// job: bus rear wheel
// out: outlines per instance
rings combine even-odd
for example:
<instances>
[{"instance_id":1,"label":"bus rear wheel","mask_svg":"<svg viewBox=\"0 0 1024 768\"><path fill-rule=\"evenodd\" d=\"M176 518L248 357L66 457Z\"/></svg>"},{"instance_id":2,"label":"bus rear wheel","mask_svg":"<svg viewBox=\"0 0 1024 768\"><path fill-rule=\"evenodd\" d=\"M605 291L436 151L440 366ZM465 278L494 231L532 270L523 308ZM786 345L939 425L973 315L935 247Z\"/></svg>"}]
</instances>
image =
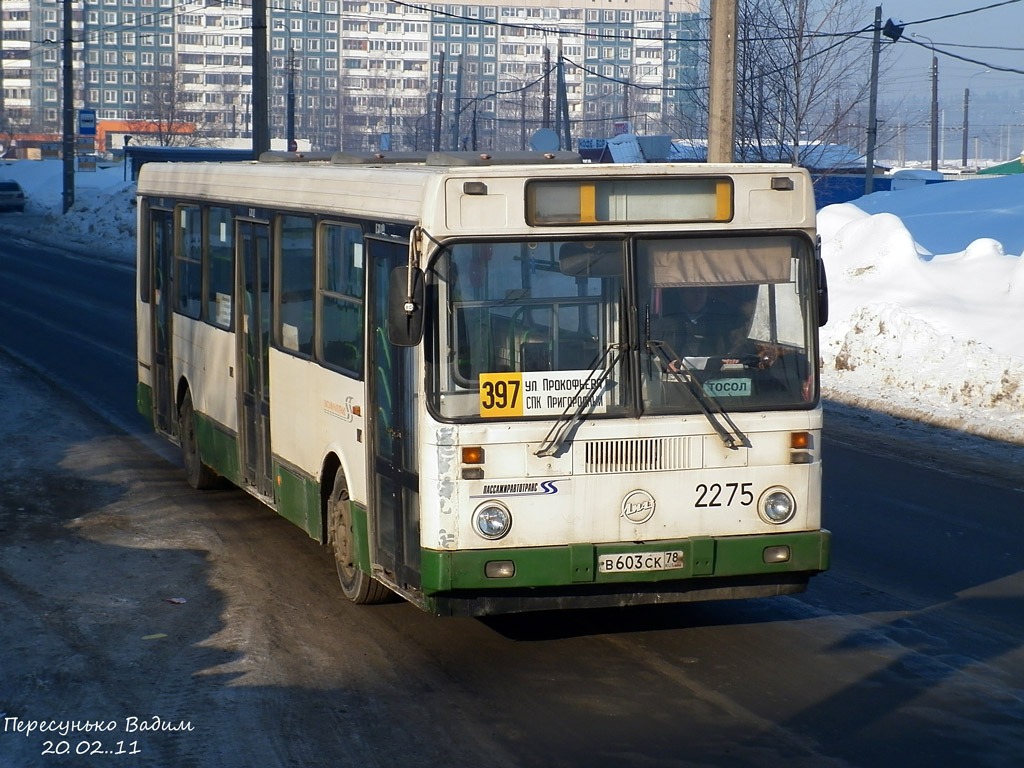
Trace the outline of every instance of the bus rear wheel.
<instances>
[{"instance_id":1,"label":"bus rear wheel","mask_svg":"<svg viewBox=\"0 0 1024 768\"><path fill-rule=\"evenodd\" d=\"M340 468L336 474L332 491L328 504L328 518L330 535L340 584L345 597L355 604L377 604L390 601L392 597L391 591L384 585L360 569L355 561L355 536L352 519L350 498L344 474Z\"/></svg>"},{"instance_id":2,"label":"bus rear wheel","mask_svg":"<svg viewBox=\"0 0 1024 768\"><path fill-rule=\"evenodd\" d=\"M195 429L195 414L190 391L186 391L179 411L179 436L187 480L190 486L199 490L205 490L217 487L219 483L219 476L207 465L202 461Z\"/></svg>"}]
</instances>

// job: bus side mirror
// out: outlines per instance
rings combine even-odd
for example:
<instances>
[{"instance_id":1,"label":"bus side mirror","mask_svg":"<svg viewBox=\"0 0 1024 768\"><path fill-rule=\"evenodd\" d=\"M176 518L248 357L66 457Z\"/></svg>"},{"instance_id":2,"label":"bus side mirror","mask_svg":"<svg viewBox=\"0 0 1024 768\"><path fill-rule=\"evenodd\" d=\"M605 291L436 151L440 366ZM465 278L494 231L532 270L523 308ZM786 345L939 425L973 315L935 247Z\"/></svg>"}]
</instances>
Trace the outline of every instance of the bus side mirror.
<instances>
[{"instance_id":1,"label":"bus side mirror","mask_svg":"<svg viewBox=\"0 0 1024 768\"><path fill-rule=\"evenodd\" d=\"M388 314L388 339L393 345L409 347L418 345L423 337L424 283L422 271L405 266L398 266L391 271L389 279Z\"/></svg>"},{"instance_id":2,"label":"bus side mirror","mask_svg":"<svg viewBox=\"0 0 1024 768\"><path fill-rule=\"evenodd\" d=\"M816 260L816 289L818 309L818 321L819 327L827 324L829 313L829 307L827 278L823 259L819 256Z\"/></svg>"}]
</instances>

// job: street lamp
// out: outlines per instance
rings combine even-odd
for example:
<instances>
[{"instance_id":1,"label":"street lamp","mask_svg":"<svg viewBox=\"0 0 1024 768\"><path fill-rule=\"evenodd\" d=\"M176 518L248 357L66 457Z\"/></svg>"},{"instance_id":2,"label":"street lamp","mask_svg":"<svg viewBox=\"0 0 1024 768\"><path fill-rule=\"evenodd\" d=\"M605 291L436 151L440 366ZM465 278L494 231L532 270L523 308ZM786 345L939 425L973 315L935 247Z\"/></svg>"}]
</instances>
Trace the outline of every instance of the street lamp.
<instances>
[{"instance_id":1,"label":"street lamp","mask_svg":"<svg viewBox=\"0 0 1024 768\"><path fill-rule=\"evenodd\" d=\"M968 167L968 156L969 110L969 96L970 92L969 88L970 84L974 77L988 73L992 70L987 69L973 74L968 78L968 86L964 89L963 112L962 160L962 168Z\"/></svg>"},{"instance_id":2,"label":"street lamp","mask_svg":"<svg viewBox=\"0 0 1024 768\"><path fill-rule=\"evenodd\" d=\"M928 37L915 32L912 37L919 37L927 40L932 51L932 57L931 80L932 88L931 111L931 137L930 150L931 170L938 171L938 62L933 40Z\"/></svg>"}]
</instances>

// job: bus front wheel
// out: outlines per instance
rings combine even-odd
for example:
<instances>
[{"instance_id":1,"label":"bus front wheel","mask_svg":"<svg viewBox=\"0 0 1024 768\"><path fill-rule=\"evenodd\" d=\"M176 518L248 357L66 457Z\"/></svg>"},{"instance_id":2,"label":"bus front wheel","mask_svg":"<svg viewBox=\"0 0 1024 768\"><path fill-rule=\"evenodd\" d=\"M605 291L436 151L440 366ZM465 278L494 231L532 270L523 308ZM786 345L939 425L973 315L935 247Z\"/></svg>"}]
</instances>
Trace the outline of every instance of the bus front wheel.
<instances>
[{"instance_id":1,"label":"bus front wheel","mask_svg":"<svg viewBox=\"0 0 1024 768\"><path fill-rule=\"evenodd\" d=\"M358 604L377 604L389 601L393 595L389 589L359 568L355 560L355 536L351 512L351 503L344 474L339 467L328 504L329 526L338 575L343 594L352 602Z\"/></svg>"},{"instance_id":2,"label":"bus front wheel","mask_svg":"<svg viewBox=\"0 0 1024 768\"><path fill-rule=\"evenodd\" d=\"M186 391L179 412L179 436L187 479L190 486L199 490L205 490L217 487L219 479L218 475L207 465L202 461L195 429L195 414L190 391Z\"/></svg>"}]
</instances>

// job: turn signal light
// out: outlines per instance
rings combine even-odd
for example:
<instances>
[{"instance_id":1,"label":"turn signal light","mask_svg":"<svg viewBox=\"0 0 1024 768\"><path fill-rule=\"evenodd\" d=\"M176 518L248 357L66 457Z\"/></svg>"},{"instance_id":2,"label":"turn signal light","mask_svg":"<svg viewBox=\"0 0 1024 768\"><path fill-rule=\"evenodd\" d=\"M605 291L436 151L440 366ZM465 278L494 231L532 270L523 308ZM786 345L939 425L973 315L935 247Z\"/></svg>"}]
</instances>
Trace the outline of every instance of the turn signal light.
<instances>
[{"instance_id":1,"label":"turn signal light","mask_svg":"<svg viewBox=\"0 0 1024 768\"><path fill-rule=\"evenodd\" d=\"M793 449L804 450L808 450L812 448L812 433L804 431L802 432L792 432L790 438L790 447Z\"/></svg>"},{"instance_id":2,"label":"turn signal light","mask_svg":"<svg viewBox=\"0 0 1024 768\"><path fill-rule=\"evenodd\" d=\"M470 447L462 447L462 464L480 464L484 463L484 449L479 446L474 446Z\"/></svg>"}]
</instances>

